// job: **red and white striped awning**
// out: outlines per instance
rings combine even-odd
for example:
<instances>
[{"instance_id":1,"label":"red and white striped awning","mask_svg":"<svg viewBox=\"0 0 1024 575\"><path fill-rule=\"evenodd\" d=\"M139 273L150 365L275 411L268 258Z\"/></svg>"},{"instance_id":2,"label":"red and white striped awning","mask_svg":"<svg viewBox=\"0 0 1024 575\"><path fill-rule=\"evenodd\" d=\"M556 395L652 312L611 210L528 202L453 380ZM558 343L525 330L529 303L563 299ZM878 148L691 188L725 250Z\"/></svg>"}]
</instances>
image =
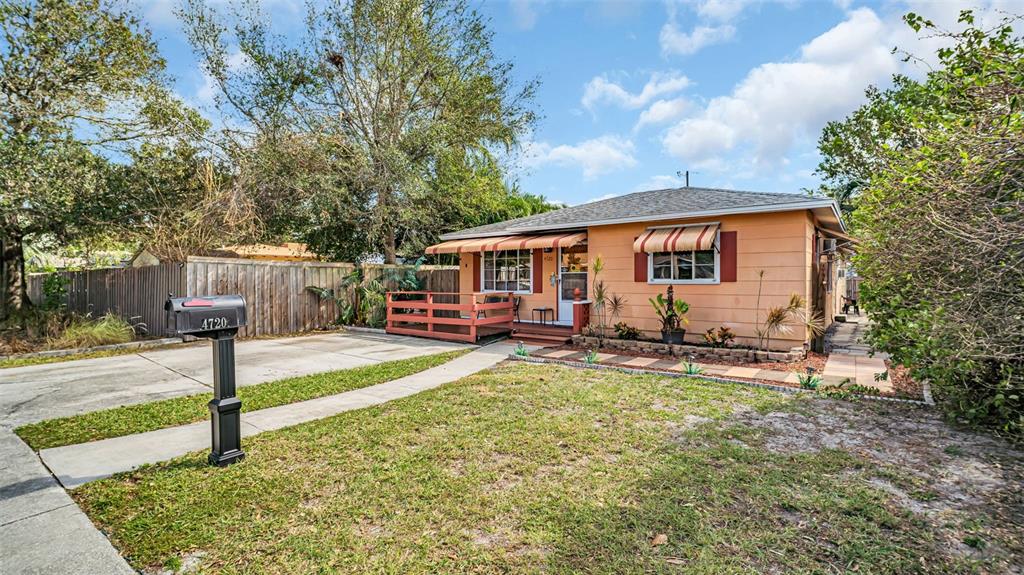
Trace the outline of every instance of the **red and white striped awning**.
<instances>
[{"instance_id":1,"label":"red and white striped awning","mask_svg":"<svg viewBox=\"0 0 1024 575\"><path fill-rule=\"evenodd\" d=\"M639 236L634 243L634 253L649 253L698 250L711 250L719 228L717 224L701 225L681 226L650 229Z\"/></svg>"},{"instance_id":2,"label":"red and white striped awning","mask_svg":"<svg viewBox=\"0 0 1024 575\"><path fill-rule=\"evenodd\" d=\"M458 253L474 253L490 251L513 250L522 249L527 250L549 248L566 248L574 246L585 241L587 237L585 231L559 234L537 235L529 236L521 235L455 240L448 241L428 247L425 251L427 254Z\"/></svg>"}]
</instances>

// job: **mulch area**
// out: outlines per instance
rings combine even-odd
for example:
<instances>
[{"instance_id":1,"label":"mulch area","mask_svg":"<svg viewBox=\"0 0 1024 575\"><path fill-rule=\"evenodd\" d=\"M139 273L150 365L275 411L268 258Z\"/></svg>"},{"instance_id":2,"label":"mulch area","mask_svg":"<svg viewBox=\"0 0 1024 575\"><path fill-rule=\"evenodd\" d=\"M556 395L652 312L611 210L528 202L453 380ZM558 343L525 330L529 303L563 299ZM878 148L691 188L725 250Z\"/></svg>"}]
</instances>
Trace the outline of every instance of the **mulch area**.
<instances>
[{"instance_id":1,"label":"mulch area","mask_svg":"<svg viewBox=\"0 0 1024 575\"><path fill-rule=\"evenodd\" d=\"M910 375L910 370L902 365L895 365L886 359L886 364L888 368L889 379L894 391L897 396L918 397L923 397L923 387L920 382L915 381Z\"/></svg>"}]
</instances>

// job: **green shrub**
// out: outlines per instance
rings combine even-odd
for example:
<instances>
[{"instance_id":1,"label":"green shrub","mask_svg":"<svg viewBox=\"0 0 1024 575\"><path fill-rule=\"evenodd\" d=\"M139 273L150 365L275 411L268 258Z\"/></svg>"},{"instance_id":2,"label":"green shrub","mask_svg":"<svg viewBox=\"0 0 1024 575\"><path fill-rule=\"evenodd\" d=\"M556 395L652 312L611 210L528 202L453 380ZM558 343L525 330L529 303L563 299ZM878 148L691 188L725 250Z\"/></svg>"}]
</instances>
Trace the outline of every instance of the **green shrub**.
<instances>
[{"instance_id":1,"label":"green shrub","mask_svg":"<svg viewBox=\"0 0 1024 575\"><path fill-rule=\"evenodd\" d=\"M828 124L819 142L823 159L819 167L829 193L852 209L853 232L862 240L853 264L862 278L861 303L870 313L872 322L868 340L878 350L890 353L892 362L906 366L915 380L929 382L934 399L956 420L989 427L1024 441L1024 247L1024 192L1020 186L1024 178L1024 123L1020 105L1024 100L1024 45L1015 19L1007 15L1000 24L978 27L970 11L963 11L959 22L961 31L945 32L915 13L904 18L916 32L942 38L947 44L937 52L938 64L921 80L897 76L891 89L869 89L866 104L842 121Z\"/></svg>"},{"instance_id":2,"label":"green shrub","mask_svg":"<svg viewBox=\"0 0 1024 575\"><path fill-rule=\"evenodd\" d=\"M801 389L816 390L819 386L821 382L821 378L817 375L812 373L800 373L797 375Z\"/></svg>"},{"instance_id":3,"label":"green shrub","mask_svg":"<svg viewBox=\"0 0 1024 575\"><path fill-rule=\"evenodd\" d=\"M721 326L716 330L713 328L709 328L703 336L706 343L712 347L719 348L728 347L735 339L736 335L729 327Z\"/></svg>"},{"instance_id":4,"label":"green shrub","mask_svg":"<svg viewBox=\"0 0 1024 575\"><path fill-rule=\"evenodd\" d=\"M642 335L641 329L631 326L624 322L618 322L614 327L616 334L619 339L630 340L638 340Z\"/></svg>"},{"instance_id":5,"label":"green shrub","mask_svg":"<svg viewBox=\"0 0 1024 575\"><path fill-rule=\"evenodd\" d=\"M134 338L134 331L131 324L111 313L107 314L97 319L85 318L77 318L72 321L59 336L50 340L49 347L56 349L63 349L82 348L129 342Z\"/></svg>"}]
</instances>

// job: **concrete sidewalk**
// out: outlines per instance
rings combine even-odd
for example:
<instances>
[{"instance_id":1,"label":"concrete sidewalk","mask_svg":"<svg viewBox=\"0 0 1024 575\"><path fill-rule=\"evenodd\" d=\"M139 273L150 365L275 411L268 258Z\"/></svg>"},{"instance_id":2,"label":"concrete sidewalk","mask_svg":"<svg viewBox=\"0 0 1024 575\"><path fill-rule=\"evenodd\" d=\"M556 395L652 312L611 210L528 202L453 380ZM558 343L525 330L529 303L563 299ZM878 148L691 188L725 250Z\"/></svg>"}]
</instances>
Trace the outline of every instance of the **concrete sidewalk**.
<instances>
[{"instance_id":1,"label":"concrete sidewalk","mask_svg":"<svg viewBox=\"0 0 1024 575\"><path fill-rule=\"evenodd\" d=\"M376 405L434 388L491 367L508 357L514 348L511 344L499 343L483 347L443 365L392 381L335 395L241 414L243 437L319 419L347 411ZM42 450L39 456L60 482L68 489L146 464L156 463L195 451L210 448L210 425L207 420L188 425L87 443Z\"/></svg>"},{"instance_id":2,"label":"concrete sidewalk","mask_svg":"<svg viewBox=\"0 0 1024 575\"><path fill-rule=\"evenodd\" d=\"M5 575L26 574L131 574L135 573L102 533L96 529L88 518L42 464L36 454L10 431L0 430L0 573Z\"/></svg>"}]
</instances>

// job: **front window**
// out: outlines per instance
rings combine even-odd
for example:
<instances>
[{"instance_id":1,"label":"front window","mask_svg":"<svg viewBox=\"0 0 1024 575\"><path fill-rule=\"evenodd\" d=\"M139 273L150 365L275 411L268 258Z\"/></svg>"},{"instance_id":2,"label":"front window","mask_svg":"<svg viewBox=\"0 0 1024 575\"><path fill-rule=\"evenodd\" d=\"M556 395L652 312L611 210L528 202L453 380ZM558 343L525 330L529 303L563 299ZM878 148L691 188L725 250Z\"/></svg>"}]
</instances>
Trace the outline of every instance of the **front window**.
<instances>
[{"instance_id":1,"label":"front window","mask_svg":"<svg viewBox=\"0 0 1024 575\"><path fill-rule=\"evenodd\" d=\"M530 250L506 250L502 251L484 252L481 258L482 262L483 286L483 291L522 292L527 293L531 291L532 257Z\"/></svg>"},{"instance_id":2,"label":"front window","mask_svg":"<svg viewBox=\"0 0 1024 575\"><path fill-rule=\"evenodd\" d=\"M714 282L717 278L717 258L714 250L702 250L698 251L672 252L658 252L650 255L651 275L652 281L665 283L674 282Z\"/></svg>"}]
</instances>

